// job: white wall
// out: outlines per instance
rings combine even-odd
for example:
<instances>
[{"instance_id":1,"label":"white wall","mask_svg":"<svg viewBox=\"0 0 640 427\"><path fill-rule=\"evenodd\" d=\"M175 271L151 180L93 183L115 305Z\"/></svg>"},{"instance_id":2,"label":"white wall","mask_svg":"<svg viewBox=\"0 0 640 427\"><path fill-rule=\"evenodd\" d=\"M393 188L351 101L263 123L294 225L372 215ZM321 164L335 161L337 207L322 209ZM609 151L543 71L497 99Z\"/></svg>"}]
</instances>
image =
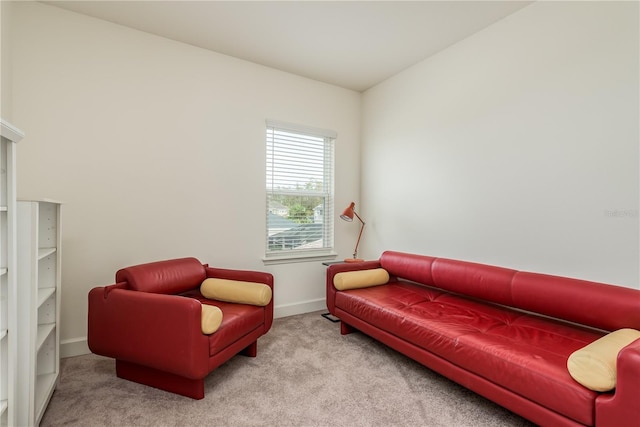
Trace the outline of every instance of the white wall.
<instances>
[{"instance_id":1,"label":"white wall","mask_svg":"<svg viewBox=\"0 0 640 427\"><path fill-rule=\"evenodd\" d=\"M324 268L319 262L266 266L262 264L264 227L264 119L269 118L337 130L336 163L337 211L355 199L367 224L359 255L373 259L386 249L403 250L639 287L638 196L638 3L574 2L538 2L366 92L362 103L362 176L358 164L360 152L360 94L231 58L38 3L15 3L11 9L10 54L6 62L6 9L3 1L2 104L11 106L12 119L27 135L18 148L19 197L47 197L63 201L63 297L62 323L63 355L83 352L86 332L86 296L90 288L111 283L116 269L136 263L181 256L194 256L218 266L269 271L276 275L276 315L287 315L324 307ZM337 220L336 245L341 258L350 255L358 228Z\"/></svg>"},{"instance_id":2,"label":"white wall","mask_svg":"<svg viewBox=\"0 0 640 427\"><path fill-rule=\"evenodd\" d=\"M361 254L373 259L389 249L481 262L513 268L563 275L639 288L639 87L638 2L537 2L367 91L363 97L361 213L368 221Z\"/></svg>"},{"instance_id":3,"label":"white wall","mask_svg":"<svg viewBox=\"0 0 640 427\"><path fill-rule=\"evenodd\" d=\"M0 86L0 117L10 122L12 118L12 78L11 55L11 35L10 31L11 27L11 13L12 3L3 1L0 4Z\"/></svg>"},{"instance_id":4,"label":"white wall","mask_svg":"<svg viewBox=\"0 0 640 427\"><path fill-rule=\"evenodd\" d=\"M87 294L91 287L111 284L116 270L127 265L190 255L215 266L266 271L274 273L276 316L323 309L325 269L320 262L267 266L263 265L265 226L265 118L337 130L336 151L337 207L346 206L359 190L358 156L359 152L360 94L38 3L15 3L13 17L13 101L15 121L27 135L18 149L18 191L21 198L46 197L63 201L63 241L62 356L85 351ZM355 232L337 223L336 246L341 257L348 256Z\"/></svg>"}]
</instances>

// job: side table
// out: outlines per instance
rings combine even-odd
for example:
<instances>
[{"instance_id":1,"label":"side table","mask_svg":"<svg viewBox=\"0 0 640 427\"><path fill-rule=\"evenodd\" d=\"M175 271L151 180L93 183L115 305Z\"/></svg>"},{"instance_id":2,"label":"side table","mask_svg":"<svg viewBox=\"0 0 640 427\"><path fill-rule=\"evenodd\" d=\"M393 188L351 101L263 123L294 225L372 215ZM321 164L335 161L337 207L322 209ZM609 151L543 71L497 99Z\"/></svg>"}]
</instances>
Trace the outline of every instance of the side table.
<instances>
[{"instance_id":1,"label":"side table","mask_svg":"<svg viewBox=\"0 0 640 427\"><path fill-rule=\"evenodd\" d=\"M336 323L340 321L340 319L328 312L324 313L322 313L321 316L331 321L332 322ZM329 266L335 264L340 264L345 262L343 261L324 261L326 262L322 262L322 264L328 267Z\"/></svg>"}]
</instances>

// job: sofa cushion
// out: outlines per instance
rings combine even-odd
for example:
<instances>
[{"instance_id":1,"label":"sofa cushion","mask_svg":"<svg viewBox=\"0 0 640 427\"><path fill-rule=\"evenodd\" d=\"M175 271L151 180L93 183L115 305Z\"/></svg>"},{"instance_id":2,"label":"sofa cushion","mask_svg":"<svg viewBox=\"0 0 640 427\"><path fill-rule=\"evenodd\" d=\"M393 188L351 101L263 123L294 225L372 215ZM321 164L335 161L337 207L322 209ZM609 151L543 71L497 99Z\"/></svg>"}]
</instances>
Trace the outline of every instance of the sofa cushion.
<instances>
[{"instance_id":1,"label":"sofa cushion","mask_svg":"<svg viewBox=\"0 0 640 427\"><path fill-rule=\"evenodd\" d=\"M438 289L397 280L385 286L343 291L336 294L336 308L341 309L379 328L417 345L459 366L553 410L567 415L582 424L593 425L594 404L597 393L582 387L571 378L566 369L566 360L572 352L599 338L602 334L570 325L458 296Z\"/></svg>"},{"instance_id":2,"label":"sofa cushion","mask_svg":"<svg viewBox=\"0 0 640 427\"><path fill-rule=\"evenodd\" d=\"M226 302L265 306L271 301L272 295L272 290L268 285L260 283L233 280L214 278L207 278L202 283L200 287L200 292L207 298Z\"/></svg>"},{"instance_id":3,"label":"sofa cushion","mask_svg":"<svg viewBox=\"0 0 640 427\"><path fill-rule=\"evenodd\" d=\"M629 327L640 329L640 313L636 289L552 275L526 272L490 265L390 251L385 251L380 258L380 265L388 271L391 276L492 302L608 331ZM614 317L608 314L613 310L617 313ZM608 298L601 298L605 293Z\"/></svg>"},{"instance_id":4,"label":"sofa cushion","mask_svg":"<svg viewBox=\"0 0 640 427\"><path fill-rule=\"evenodd\" d=\"M615 388L617 376L616 365L617 358L619 351L637 339L640 339L640 331L634 329L624 328L610 333L576 351L569 356L567 363L567 367L570 374L576 381L589 389L602 392L611 390Z\"/></svg>"},{"instance_id":5,"label":"sofa cushion","mask_svg":"<svg viewBox=\"0 0 640 427\"><path fill-rule=\"evenodd\" d=\"M215 305L222 311L223 319L221 324L217 331L213 334L209 335L209 356L211 357L226 349L228 346L242 337L249 334L257 328L265 328L265 322L266 308L252 305L232 303L220 301L216 301ZM181 294L182 296L198 300L204 305L213 303L201 294L197 288Z\"/></svg>"},{"instance_id":6,"label":"sofa cushion","mask_svg":"<svg viewBox=\"0 0 640 427\"><path fill-rule=\"evenodd\" d=\"M201 323L201 328L203 333L207 335L214 333L219 327L222 322L223 318L223 313L218 307L211 305L202 304Z\"/></svg>"},{"instance_id":7,"label":"sofa cushion","mask_svg":"<svg viewBox=\"0 0 640 427\"><path fill-rule=\"evenodd\" d=\"M500 267L443 258L437 258L432 265L432 274L434 286L449 291L504 305L512 305L511 288L511 282L517 270Z\"/></svg>"},{"instance_id":8,"label":"sofa cushion","mask_svg":"<svg viewBox=\"0 0 640 427\"><path fill-rule=\"evenodd\" d=\"M389 281L389 275L387 271L381 268L370 269L336 273L333 279L334 287L339 290L354 289L380 285L385 284Z\"/></svg>"},{"instance_id":9,"label":"sofa cushion","mask_svg":"<svg viewBox=\"0 0 640 427\"><path fill-rule=\"evenodd\" d=\"M233 303L219 302L218 305L223 313L223 321L216 333L209 336L210 357L225 349L232 343L255 330L257 328L264 328L265 308L251 305L237 304Z\"/></svg>"},{"instance_id":10,"label":"sofa cushion","mask_svg":"<svg viewBox=\"0 0 640 427\"><path fill-rule=\"evenodd\" d=\"M182 258L143 264L124 268L116 272L116 282L127 282L130 289L136 291L165 294L177 294L198 287L202 281L206 278L205 267L195 258Z\"/></svg>"},{"instance_id":11,"label":"sofa cushion","mask_svg":"<svg viewBox=\"0 0 640 427\"><path fill-rule=\"evenodd\" d=\"M511 288L515 307L530 311L608 331L613 331L628 327L640 329L640 315L638 293L636 289L570 278L542 274L538 273L518 272L514 277Z\"/></svg>"},{"instance_id":12,"label":"sofa cushion","mask_svg":"<svg viewBox=\"0 0 640 427\"><path fill-rule=\"evenodd\" d=\"M431 270L433 261L437 258L422 255L410 254L392 251L385 251L380 258L380 265L391 275L401 277L416 282L429 285L433 285Z\"/></svg>"}]
</instances>

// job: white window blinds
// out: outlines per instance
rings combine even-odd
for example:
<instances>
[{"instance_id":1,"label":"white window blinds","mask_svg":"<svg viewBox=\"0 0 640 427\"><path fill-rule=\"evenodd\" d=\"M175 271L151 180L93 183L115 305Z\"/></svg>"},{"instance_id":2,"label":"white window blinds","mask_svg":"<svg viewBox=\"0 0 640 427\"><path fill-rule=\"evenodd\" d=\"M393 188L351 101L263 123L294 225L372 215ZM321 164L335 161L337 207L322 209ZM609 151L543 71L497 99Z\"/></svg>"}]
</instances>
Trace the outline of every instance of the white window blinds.
<instances>
[{"instance_id":1,"label":"white window blinds","mask_svg":"<svg viewBox=\"0 0 640 427\"><path fill-rule=\"evenodd\" d=\"M266 243L266 257L308 254L312 256L329 252L333 247L333 229L334 153L335 132L267 120L266 137L266 184L267 196L266 219L267 230Z\"/></svg>"}]
</instances>

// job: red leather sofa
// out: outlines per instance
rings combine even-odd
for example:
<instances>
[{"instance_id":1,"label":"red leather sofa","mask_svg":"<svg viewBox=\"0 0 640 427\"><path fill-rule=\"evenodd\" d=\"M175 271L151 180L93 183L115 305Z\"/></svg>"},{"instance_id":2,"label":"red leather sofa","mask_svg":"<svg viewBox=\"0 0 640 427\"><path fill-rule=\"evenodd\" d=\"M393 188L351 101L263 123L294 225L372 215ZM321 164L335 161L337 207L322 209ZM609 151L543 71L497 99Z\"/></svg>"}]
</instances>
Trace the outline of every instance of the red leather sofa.
<instances>
[{"instance_id":1,"label":"red leather sofa","mask_svg":"<svg viewBox=\"0 0 640 427\"><path fill-rule=\"evenodd\" d=\"M617 355L617 386L612 392L596 392L582 386L571 377L567 368L567 360L570 354L612 331L622 328L640 329L640 290L455 260L387 251L376 261L330 265L327 271L327 304L329 312L341 319L341 334L359 330L441 374L539 425L548 426L640 426L640 340L636 340L622 349ZM334 286L334 276L339 272L384 268L389 274L389 283L379 286L338 291Z\"/></svg>"},{"instance_id":2,"label":"red leather sofa","mask_svg":"<svg viewBox=\"0 0 640 427\"><path fill-rule=\"evenodd\" d=\"M257 354L257 339L268 332L273 322L273 299L265 306L232 303L206 299L200 292L200 285L207 277L266 284L273 289L273 275L261 272L212 268L194 258L182 258L127 267L117 271L114 285L91 289L88 298L88 346L93 353L116 359L116 372L119 377L197 399L204 398L204 377L238 353L253 357ZM218 330L210 335L203 334L201 327L201 311L204 304L215 305L222 310L223 318Z\"/></svg>"}]
</instances>

